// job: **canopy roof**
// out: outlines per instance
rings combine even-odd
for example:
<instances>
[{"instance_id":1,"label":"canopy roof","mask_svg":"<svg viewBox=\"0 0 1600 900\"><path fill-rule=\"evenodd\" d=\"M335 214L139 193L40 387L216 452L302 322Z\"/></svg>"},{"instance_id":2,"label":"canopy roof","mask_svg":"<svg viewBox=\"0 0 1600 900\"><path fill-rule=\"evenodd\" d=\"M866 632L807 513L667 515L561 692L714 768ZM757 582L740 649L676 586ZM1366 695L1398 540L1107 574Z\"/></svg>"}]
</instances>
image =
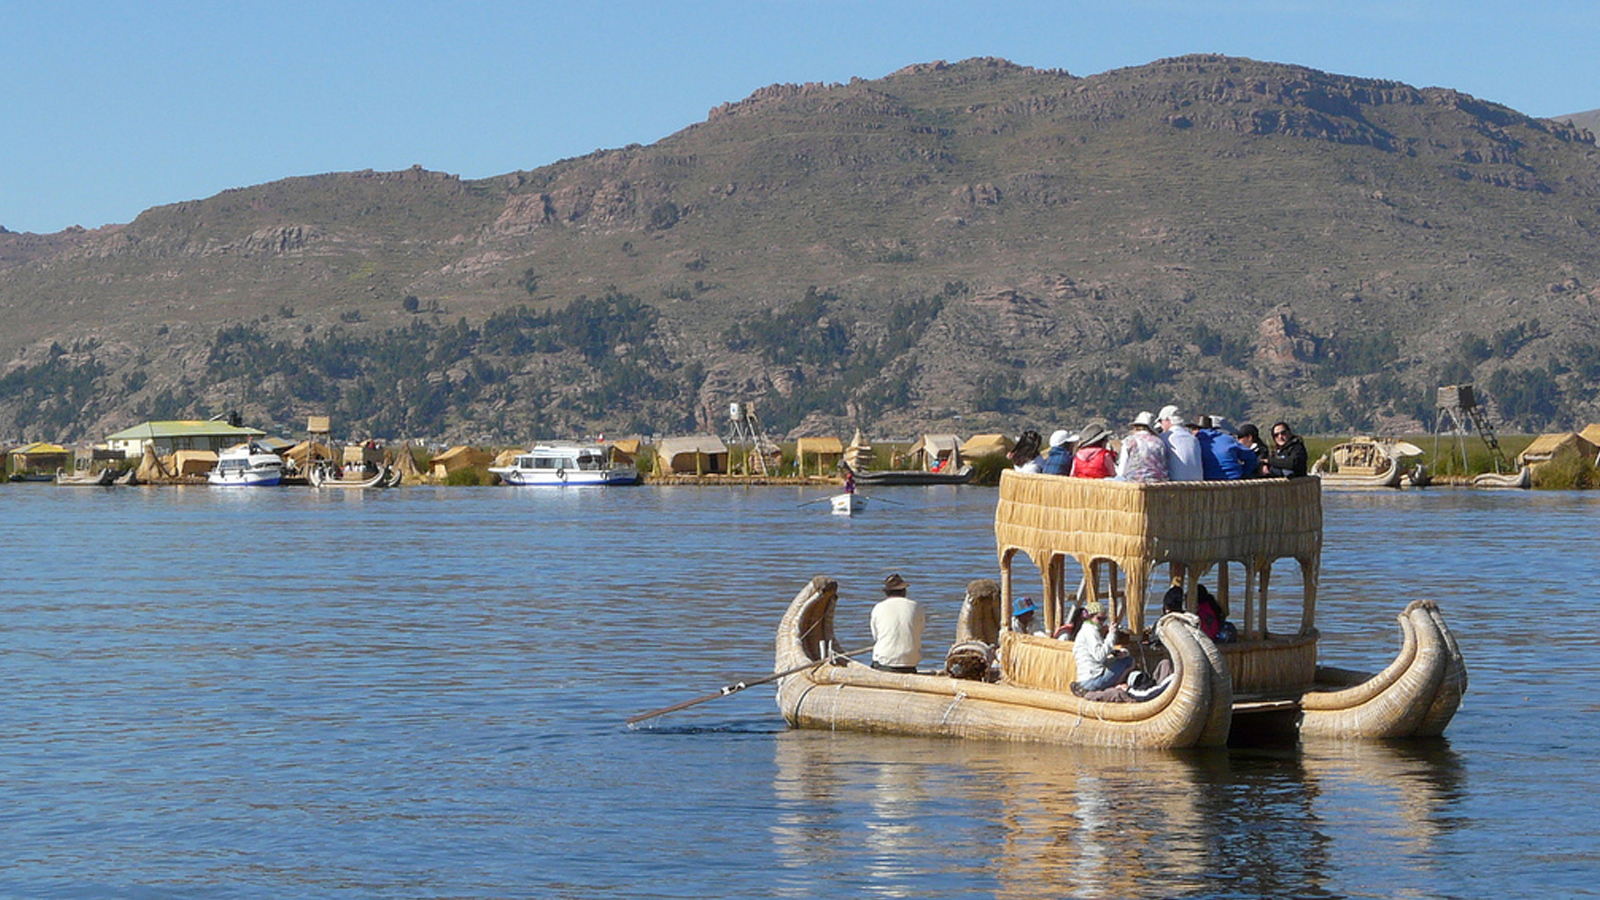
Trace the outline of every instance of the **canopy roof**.
<instances>
[{"instance_id":1,"label":"canopy roof","mask_svg":"<svg viewBox=\"0 0 1600 900\"><path fill-rule=\"evenodd\" d=\"M910 453L924 452L941 455L947 453L959 452L961 441L957 434L924 434L910 449Z\"/></svg>"},{"instance_id":2,"label":"canopy roof","mask_svg":"<svg viewBox=\"0 0 1600 900\"><path fill-rule=\"evenodd\" d=\"M797 440L796 455L811 454L829 454L838 455L844 453L844 445L838 437L832 436L820 436L816 437L802 437Z\"/></svg>"}]
</instances>

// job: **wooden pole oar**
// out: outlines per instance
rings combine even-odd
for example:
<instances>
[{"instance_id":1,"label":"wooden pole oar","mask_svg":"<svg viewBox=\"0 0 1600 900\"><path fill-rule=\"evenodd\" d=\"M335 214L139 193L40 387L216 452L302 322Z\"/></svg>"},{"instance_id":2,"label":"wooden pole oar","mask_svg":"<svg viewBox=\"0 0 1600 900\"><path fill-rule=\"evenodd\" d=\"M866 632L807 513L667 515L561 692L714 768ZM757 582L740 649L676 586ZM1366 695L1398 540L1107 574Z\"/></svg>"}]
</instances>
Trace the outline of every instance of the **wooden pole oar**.
<instances>
[{"instance_id":1,"label":"wooden pole oar","mask_svg":"<svg viewBox=\"0 0 1600 900\"><path fill-rule=\"evenodd\" d=\"M700 696L659 709L632 716L625 721L630 726L642 721L695 706L707 702L731 695L753 686L772 682L784 677L819 666L836 659L855 656L873 650L872 644L859 649L841 653L834 653L821 660L813 661L757 679L741 681L725 686L716 692Z\"/></svg>"},{"instance_id":2,"label":"wooden pole oar","mask_svg":"<svg viewBox=\"0 0 1600 900\"><path fill-rule=\"evenodd\" d=\"M871 502L876 502L887 503L895 505L907 505L902 502L876 496L870 497L870 498L863 494L857 494L865 500L871 500Z\"/></svg>"},{"instance_id":3,"label":"wooden pole oar","mask_svg":"<svg viewBox=\"0 0 1600 900\"><path fill-rule=\"evenodd\" d=\"M798 504L796 508L800 508L817 503L827 502L831 500L833 496L828 496L811 500Z\"/></svg>"}]
</instances>

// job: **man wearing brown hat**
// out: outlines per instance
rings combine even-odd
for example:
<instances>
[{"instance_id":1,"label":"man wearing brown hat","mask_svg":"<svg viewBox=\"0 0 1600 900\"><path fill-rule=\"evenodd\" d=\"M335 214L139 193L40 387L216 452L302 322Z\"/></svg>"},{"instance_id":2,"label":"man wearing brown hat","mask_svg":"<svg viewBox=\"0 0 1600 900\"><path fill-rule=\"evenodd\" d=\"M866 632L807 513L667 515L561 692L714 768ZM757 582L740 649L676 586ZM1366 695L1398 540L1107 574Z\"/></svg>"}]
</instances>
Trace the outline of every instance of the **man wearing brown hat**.
<instances>
[{"instance_id":1,"label":"man wearing brown hat","mask_svg":"<svg viewBox=\"0 0 1600 900\"><path fill-rule=\"evenodd\" d=\"M897 572L885 578L883 586L885 597L874 606L869 620L874 641L872 668L891 672L916 673L921 654L922 637L925 626L925 616L918 603L905 595L909 584Z\"/></svg>"}]
</instances>

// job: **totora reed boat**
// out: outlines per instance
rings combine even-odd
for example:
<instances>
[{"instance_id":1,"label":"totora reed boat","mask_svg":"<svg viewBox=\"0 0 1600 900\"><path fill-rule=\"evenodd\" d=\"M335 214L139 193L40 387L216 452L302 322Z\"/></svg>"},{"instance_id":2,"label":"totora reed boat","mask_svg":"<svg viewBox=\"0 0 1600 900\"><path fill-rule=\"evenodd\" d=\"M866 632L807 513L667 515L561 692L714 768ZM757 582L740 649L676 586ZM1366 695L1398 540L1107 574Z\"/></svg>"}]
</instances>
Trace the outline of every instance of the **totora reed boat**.
<instances>
[{"instance_id":1,"label":"totora reed boat","mask_svg":"<svg viewBox=\"0 0 1600 900\"><path fill-rule=\"evenodd\" d=\"M775 658L779 708L794 727L1133 748L1218 747L1233 738L1290 734L1351 740L1440 736L1466 691L1466 669L1455 640L1433 601L1413 601L1398 616L1402 647L1392 663L1374 675L1319 664L1315 618L1322 540L1321 482L1317 478L1144 484L1003 472L995 525L1001 579L971 582L944 668L909 674L886 673L834 654L838 583L820 575L801 588L778 627ZM1165 689L1141 701L1116 703L1081 698L1071 690L1076 674L1071 642L1009 630L1014 564L1030 558L1040 574L1047 634L1067 619L1074 599L1103 603L1115 625L1151 638L1133 646L1140 668L1149 672L1163 659L1174 671ZM1289 633L1269 630L1267 612L1273 562L1294 559L1300 571L1301 605L1298 628ZM1223 613L1237 615L1236 640L1220 644L1205 636L1196 613L1199 581L1212 574ZM1185 612L1166 613L1145 633L1147 588L1159 565L1185 590ZM1233 596L1230 572L1242 573L1243 597ZM1069 562L1082 577L1068 578Z\"/></svg>"}]
</instances>

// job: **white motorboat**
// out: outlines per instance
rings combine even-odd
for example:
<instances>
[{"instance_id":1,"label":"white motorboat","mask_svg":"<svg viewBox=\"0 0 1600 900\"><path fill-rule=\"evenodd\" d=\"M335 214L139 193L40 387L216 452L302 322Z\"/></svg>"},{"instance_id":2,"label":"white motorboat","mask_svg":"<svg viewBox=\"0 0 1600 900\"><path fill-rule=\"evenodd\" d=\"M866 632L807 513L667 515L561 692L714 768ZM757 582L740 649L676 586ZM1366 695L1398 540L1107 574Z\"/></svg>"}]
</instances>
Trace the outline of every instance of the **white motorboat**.
<instances>
[{"instance_id":1,"label":"white motorboat","mask_svg":"<svg viewBox=\"0 0 1600 900\"><path fill-rule=\"evenodd\" d=\"M641 478L637 468L630 463L620 463L612 461L609 446L597 443L552 442L537 444L527 452L517 455L509 466L490 467L488 471L497 475L507 484L518 486L626 485L639 484Z\"/></svg>"},{"instance_id":2,"label":"white motorboat","mask_svg":"<svg viewBox=\"0 0 1600 900\"><path fill-rule=\"evenodd\" d=\"M284 462L279 456L254 443L244 443L227 449L218 454L217 466L207 475L208 484L219 486L269 487L279 485L283 476Z\"/></svg>"}]
</instances>

